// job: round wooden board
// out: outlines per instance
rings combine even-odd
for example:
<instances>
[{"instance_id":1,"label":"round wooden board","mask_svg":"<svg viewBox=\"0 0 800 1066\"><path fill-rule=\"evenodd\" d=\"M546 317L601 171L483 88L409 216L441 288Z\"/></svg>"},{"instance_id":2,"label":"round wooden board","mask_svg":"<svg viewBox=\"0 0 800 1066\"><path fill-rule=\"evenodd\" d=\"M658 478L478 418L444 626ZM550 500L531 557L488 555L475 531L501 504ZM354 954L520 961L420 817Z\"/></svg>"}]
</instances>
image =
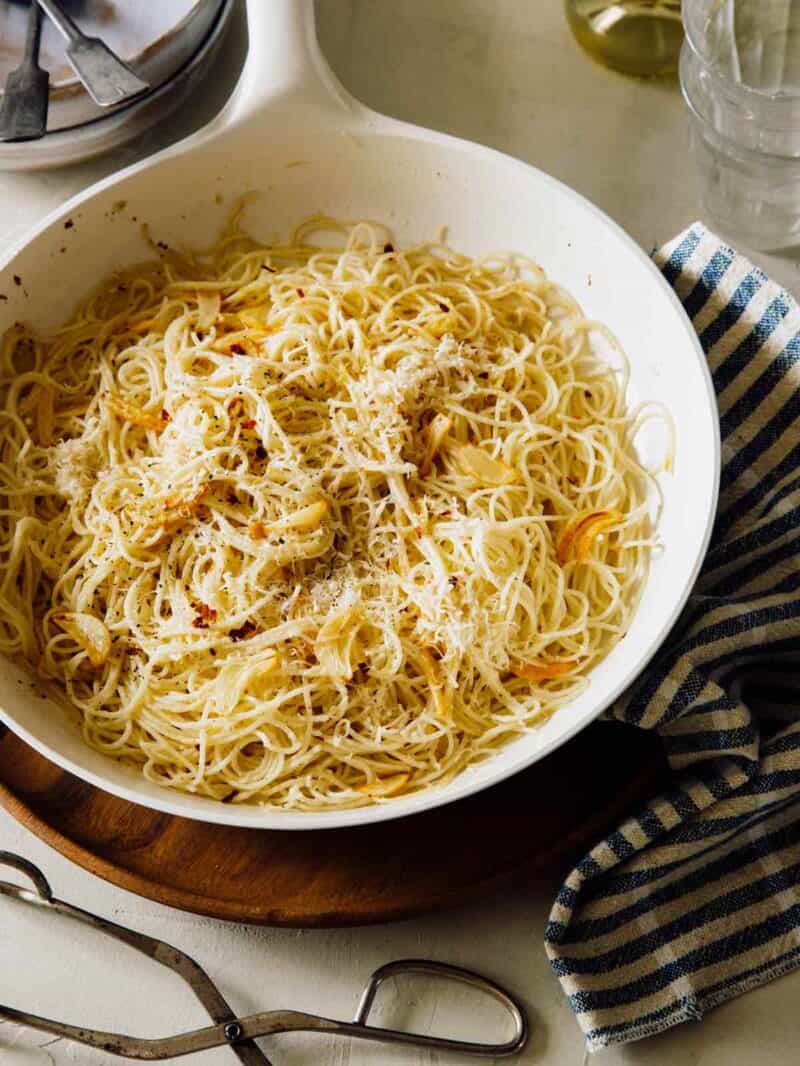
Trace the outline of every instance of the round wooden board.
<instances>
[{"instance_id":1,"label":"round wooden board","mask_svg":"<svg viewBox=\"0 0 800 1066\"><path fill-rule=\"evenodd\" d=\"M606 723L593 725L549 757L506 782L467 799L411 818L354 829L300 832L260 831L215 826L165 815L121 800L82 782L41 757L7 729L0 738L0 804L23 825L70 860L111 883L158 902L216 918L271 925L304 927L349 926L410 917L463 902L499 887L513 877L528 878L558 862L566 874L570 862L663 783L664 764L656 738L627 727Z\"/></svg>"}]
</instances>

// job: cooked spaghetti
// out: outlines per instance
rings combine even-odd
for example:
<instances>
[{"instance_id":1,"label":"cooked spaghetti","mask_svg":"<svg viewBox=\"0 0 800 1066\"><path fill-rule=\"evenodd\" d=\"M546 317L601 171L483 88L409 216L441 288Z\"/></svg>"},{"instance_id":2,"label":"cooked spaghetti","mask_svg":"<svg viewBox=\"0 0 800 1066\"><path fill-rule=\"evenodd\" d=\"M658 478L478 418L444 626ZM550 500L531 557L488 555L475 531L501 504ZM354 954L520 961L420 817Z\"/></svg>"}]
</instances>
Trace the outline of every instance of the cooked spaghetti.
<instances>
[{"instance_id":1,"label":"cooked spaghetti","mask_svg":"<svg viewBox=\"0 0 800 1066\"><path fill-rule=\"evenodd\" d=\"M213 249L197 253L162 251L159 260L115 276L94 294L67 325L43 337L19 324L4 337L1 374L6 399L0 422L0 651L29 663L55 697L77 709L88 745L139 767L152 782L223 800L302 810L356 807L440 785L544 720L588 685L587 674L626 634L646 576L653 535L655 479L637 460L632 439L649 410L627 411L627 364L615 341L533 262L511 254L475 260L436 243L400 250L381 226L314 218L300 227L286 246L260 246L233 223Z\"/></svg>"}]
</instances>

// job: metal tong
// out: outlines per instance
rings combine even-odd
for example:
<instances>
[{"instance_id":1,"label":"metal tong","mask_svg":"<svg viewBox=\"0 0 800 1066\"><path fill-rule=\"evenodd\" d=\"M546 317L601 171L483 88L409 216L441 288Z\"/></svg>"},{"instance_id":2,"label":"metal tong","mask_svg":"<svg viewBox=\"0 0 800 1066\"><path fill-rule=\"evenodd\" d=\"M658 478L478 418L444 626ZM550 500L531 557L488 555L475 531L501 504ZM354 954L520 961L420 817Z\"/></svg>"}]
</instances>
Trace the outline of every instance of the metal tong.
<instances>
[{"instance_id":1,"label":"metal tong","mask_svg":"<svg viewBox=\"0 0 800 1066\"><path fill-rule=\"evenodd\" d=\"M188 955L164 942L119 925L55 898L46 877L36 866L20 856L0 850L0 863L24 874L33 885L33 890L0 880L0 894L72 918L118 940L173 971L186 982L209 1015L214 1025L164 1038L148 1039L79 1027L0 1005L1 1018L119 1056L142 1061L159 1061L227 1045L244 1066L272 1066L254 1040L258 1037L301 1031L322 1033L370 1041L469 1054L488 1058L513 1055L523 1049L528 1036L528 1023L522 1006L500 986L468 970L429 960L413 959L397 960L381 967L369 977L352 1021L341 1021L299 1011L275 1010L238 1018L204 969ZM471 1042L383 1028L369 1024L369 1017L379 986L390 977L409 975L432 975L465 984L489 995L503 1006L513 1022L513 1037L502 1043Z\"/></svg>"}]
</instances>

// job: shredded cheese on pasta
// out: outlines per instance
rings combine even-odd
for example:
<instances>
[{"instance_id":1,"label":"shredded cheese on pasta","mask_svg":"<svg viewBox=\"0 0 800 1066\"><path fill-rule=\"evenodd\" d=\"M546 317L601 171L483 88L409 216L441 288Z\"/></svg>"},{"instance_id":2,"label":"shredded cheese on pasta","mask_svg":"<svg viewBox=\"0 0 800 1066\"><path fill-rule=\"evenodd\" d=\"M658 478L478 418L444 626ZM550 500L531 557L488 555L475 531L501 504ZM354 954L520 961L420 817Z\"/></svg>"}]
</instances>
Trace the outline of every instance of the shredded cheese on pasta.
<instances>
[{"instance_id":1,"label":"shredded cheese on pasta","mask_svg":"<svg viewBox=\"0 0 800 1066\"><path fill-rule=\"evenodd\" d=\"M152 782L224 800L303 810L356 807L440 785L540 723L586 687L588 673L626 633L645 579L653 536L655 480L636 458L632 437L643 419L626 408L627 362L608 331L585 319L573 299L524 257L507 255L475 260L440 243L397 249L384 227L314 218L300 227L286 246L261 246L233 224L213 249L200 253L163 251L159 260L119 274L100 287L67 325L43 337L21 324L5 334L0 371L6 399L0 420L0 651L27 661L62 699L78 710L87 744L139 767Z\"/></svg>"}]
</instances>

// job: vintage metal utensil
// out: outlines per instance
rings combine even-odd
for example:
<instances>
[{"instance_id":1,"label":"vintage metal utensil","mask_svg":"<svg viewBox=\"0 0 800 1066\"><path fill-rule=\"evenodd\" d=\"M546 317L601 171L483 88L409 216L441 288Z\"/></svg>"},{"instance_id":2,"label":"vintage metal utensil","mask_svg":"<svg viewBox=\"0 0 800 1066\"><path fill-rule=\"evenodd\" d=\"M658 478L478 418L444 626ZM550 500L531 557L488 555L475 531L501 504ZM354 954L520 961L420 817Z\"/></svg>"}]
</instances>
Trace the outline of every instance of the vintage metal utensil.
<instances>
[{"instance_id":1,"label":"vintage metal utensil","mask_svg":"<svg viewBox=\"0 0 800 1066\"><path fill-rule=\"evenodd\" d=\"M94 100L100 107L111 107L138 96L149 88L149 84L141 78L99 38L86 36L57 0L36 0L67 41L66 55L75 72Z\"/></svg>"},{"instance_id":2,"label":"vintage metal utensil","mask_svg":"<svg viewBox=\"0 0 800 1066\"><path fill-rule=\"evenodd\" d=\"M254 1041L258 1037L289 1032L316 1032L376 1042L456 1052L489 1058L513 1055L524 1047L528 1034L527 1016L519 1003L500 986L470 971L430 960L409 959L392 962L376 970L369 978L352 1021L342 1021L293 1010L275 1010L237 1018L207 973L191 958L171 945L121 926L54 898L48 881L37 867L18 855L0 851L0 864L16 869L31 881L33 890L0 880L0 894L74 919L108 935L172 970L185 980L216 1024L165 1038L147 1039L75 1026L0 1005L0 1018L116 1055L142 1061L159 1061L227 1045L244 1066L271 1066L268 1059ZM390 977L421 974L443 978L475 988L499 1002L511 1019L514 1033L505 1043L472 1042L388 1029L369 1024L369 1016L379 986Z\"/></svg>"},{"instance_id":3,"label":"vintage metal utensil","mask_svg":"<svg viewBox=\"0 0 800 1066\"><path fill-rule=\"evenodd\" d=\"M15 141L39 139L46 133L49 98L49 74L38 65L42 23L42 12L37 3L32 3L29 11L25 47L21 64L8 75L4 88L3 100L0 106L0 141Z\"/></svg>"}]
</instances>

